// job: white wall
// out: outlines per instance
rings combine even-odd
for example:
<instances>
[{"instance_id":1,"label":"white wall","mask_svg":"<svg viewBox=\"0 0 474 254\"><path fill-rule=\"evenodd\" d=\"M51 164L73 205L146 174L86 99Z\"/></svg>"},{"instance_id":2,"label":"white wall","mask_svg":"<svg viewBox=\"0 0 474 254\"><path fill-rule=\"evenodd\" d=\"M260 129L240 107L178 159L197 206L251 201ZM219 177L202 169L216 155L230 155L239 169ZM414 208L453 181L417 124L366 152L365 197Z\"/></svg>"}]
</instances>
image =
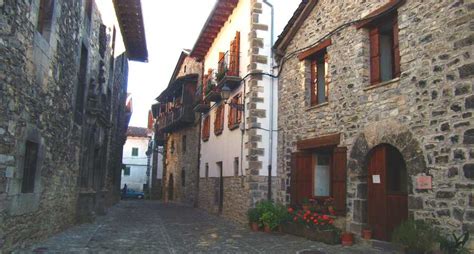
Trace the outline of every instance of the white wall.
<instances>
[{"instance_id":1,"label":"white wall","mask_svg":"<svg viewBox=\"0 0 474 254\"><path fill-rule=\"evenodd\" d=\"M240 168L241 148L241 132L238 128L231 131L227 128L229 107L225 105L225 114L224 129L221 135L215 136L213 125L215 117L215 108L209 112L211 118L210 139L206 142L201 142L201 155L200 176L205 177L205 164L209 163L209 177L215 177L219 176L218 168L216 163L222 160L223 166L223 176L234 176L234 158L239 156L239 166ZM232 14L222 28L205 58L204 67L205 73L210 68L217 70L219 56L219 52L227 52L230 48L230 43L235 37L236 32L240 31L240 75L243 76L247 74L247 65L249 64L248 51L249 46L248 37L250 30L250 0L240 1ZM243 86L235 90L231 96L243 91ZM243 171L245 170L246 164L244 159ZM239 171L239 176L243 173ZM246 154L242 155L245 159Z\"/></svg>"},{"instance_id":2,"label":"white wall","mask_svg":"<svg viewBox=\"0 0 474 254\"><path fill-rule=\"evenodd\" d=\"M124 166L130 167L130 176L123 175L124 171L122 170L121 188L126 184L128 188L139 190L143 190L143 186L147 181L147 177L146 173L147 169L147 157L146 152L148 148L149 137L132 137L128 136L123 151L123 159L122 163L126 165ZM138 156L132 156L132 148L138 148Z\"/></svg>"},{"instance_id":3,"label":"white wall","mask_svg":"<svg viewBox=\"0 0 474 254\"><path fill-rule=\"evenodd\" d=\"M107 33L110 37L108 41L112 45L112 40L113 26L116 30L116 36L115 49L114 58L126 51L123 41L121 32L116 15L114 6L112 1L94 1L95 4L100 13L102 21L107 27Z\"/></svg>"}]
</instances>

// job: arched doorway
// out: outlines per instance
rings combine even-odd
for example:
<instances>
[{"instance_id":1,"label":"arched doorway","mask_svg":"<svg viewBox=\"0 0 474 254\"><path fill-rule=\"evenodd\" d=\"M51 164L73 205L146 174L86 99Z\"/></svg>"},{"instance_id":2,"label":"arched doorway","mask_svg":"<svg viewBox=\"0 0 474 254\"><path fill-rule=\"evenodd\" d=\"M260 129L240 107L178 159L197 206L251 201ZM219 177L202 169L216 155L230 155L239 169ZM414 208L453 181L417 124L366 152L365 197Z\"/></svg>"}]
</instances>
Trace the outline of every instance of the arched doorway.
<instances>
[{"instance_id":1,"label":"arched doorway","mask_svg":"<svg viewBox=\"0 0 474 254\"><path fill-rule=\"evenodd\" d=\"M393 229L399 225L408 218L408 207L407 196L408 188L407 184L408 180L406 164L401 153L393 146L386 144L382 144L375 147L369 152L368 163L368 223L373 232L373 238L381 240L390 240Z\"/></svg>"}]
</instances>

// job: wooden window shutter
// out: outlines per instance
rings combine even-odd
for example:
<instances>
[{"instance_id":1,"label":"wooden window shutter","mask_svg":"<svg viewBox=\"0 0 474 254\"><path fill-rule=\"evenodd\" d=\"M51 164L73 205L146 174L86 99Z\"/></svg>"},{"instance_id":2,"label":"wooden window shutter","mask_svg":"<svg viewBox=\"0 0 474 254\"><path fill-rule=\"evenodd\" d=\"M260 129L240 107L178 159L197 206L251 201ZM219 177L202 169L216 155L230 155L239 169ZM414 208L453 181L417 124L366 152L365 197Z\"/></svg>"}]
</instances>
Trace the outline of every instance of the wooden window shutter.
<instances>
[{"instance_id":1,"label":"wooden window shutter","mask_svg":"<svg viewBox=\"0 0 474 254\"><path fill-rule=\"evenodd\" d=\"M317 79L318 75L317 70L317 63L316 59L312 59L311 62L311 73L310 92L310 96L311 96L310 100L311 105L316 105L318 102L317 97Z\"/></svg>"},{"instance_id":2,"label":"wooden window shutter","mask_svg":"<svg viewBox=\"0 0 474 254\"><path fill-rule=\"evenodd\" d=\"M234 108L229 105L228 120L228 127L231 128L234 124L235 115L234 117L235 112L234 114L235 111ZM232 102L234 102L234 99L232 99Z\"/></svg>"},{"instance_id":3,"label":"wooden window shutter","mask_svg":"<svg viewBox=\"0 0 474 254\"><path fill-rule=\"evenodd\" d=\"M209 115L204 118L204 121L202 129L202 139L203 141L207 141L209 139L210 135L210 117Z\"/></svg>"},{"instance_id":4,"label":"wooden window shutter","mask_svg":"<svg viewBox=\"0 0 474 254\"><path fill-rule=\"evenodd\" d=\"M236 110L237 116L237 123L241 123L242 119L242 117L243 111L239 110ZM240 104L242 103L242 99L241 99L242 97L240 93L237 98L236 103Z\"/></svg>"},{"instance_id":5,"label":"wooden window shutter","mask_svg":"<svg viewBox=\"0 0 474 254\"><path fill-rule=\"evenodd\" d=\"M378 28L372 28L369 33L370 39L370 82L371 84L375 84L380 82L380 57L379 32Z\"/></svg>"},{"instance_id":6,"label":"wooden window shutter","mask_svg":"<svg viewBox=\"0 0 474 254\"><path fill-rule=\"evenodd\" d=\"M393 31L393 76L396 77L400 77L400 60L399 41L399 30L397 17L396 15L393 19L392 27Z\"/></svg>"},{"instance_id":7,"label":"wooden window shutter","mask_svg":"<svg viewBox=\"0 0 474 254\"><path fill-rule=\"evenodd\" d=\"M329 75L329 56L327 52L326 52L324 56L324 69L325 73L324 77L325 81L325 100L327 103L329 96L329 88L330 84Z\"/></svg>"},{"instance_id":8,"label":"wooden window shutter","mask_svg":"<svg viewBox=\"0 0 474 254\"><path fill-rule=\"evenodd\" d=\"M312 154L305 152L296 152L292 154L291 182L290 191L292 205L301 204L304 198L308 198L312 197Z\"/></svg>"},{"instance_id":9,"label":"wooden window shutter","mask_svg":"<svg viewBox=\"0 0 474 254\"><path fill-rule=\"evenodd\" d=\"M335 147L333 154L333 167L331 177L331 192L334 199L334 207L337 214L345 214L346 210L346 176L347 154L347 147Z\"/></svg>"}]
</instances>

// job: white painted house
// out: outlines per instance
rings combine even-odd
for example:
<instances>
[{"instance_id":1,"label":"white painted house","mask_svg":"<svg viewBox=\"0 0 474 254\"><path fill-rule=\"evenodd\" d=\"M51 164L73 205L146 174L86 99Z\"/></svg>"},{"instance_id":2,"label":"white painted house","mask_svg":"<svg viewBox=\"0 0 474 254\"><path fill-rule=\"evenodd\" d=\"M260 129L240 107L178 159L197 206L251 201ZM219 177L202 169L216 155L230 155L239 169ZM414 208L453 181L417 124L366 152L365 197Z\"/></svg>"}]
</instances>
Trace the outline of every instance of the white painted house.
<instances>
[{"instance_id":1,"label":"white painted house","mask_svg":"<svg viewBox=\"0 0 474 254\"><path fill-rule=\"evenodd\" d=\"M123 151L123 160L124 168L122 172L121 189L127 183L127 188L137 190L143 191L143 185L149 182L147 173L149 162L149 158L146 153L148 149L149 142L152 135L152 131L146 128L138 127L129 127L127 131L127 139Z\"/></svg>"},{"instance_id":2,"label":"white painted house","mask_svg":"<svg viewBox=\"0 0 474 254\"><path fill-rule=\"evenodd\" d=\"M269 0L218 0L210 14L192 50L190 55L203 63L202 101L195 107L195 111L201 113L201 128L199 205L206 209L243 222L247 208L259 200L271 197L281 185L276 180L276 147L278 135L276 130L278 102L276 72L271 48L275 37L275 33L280 31L274 25L274 20L285 10L291 14L291 9L276 9Z\"/></svg>"}]
</instances>

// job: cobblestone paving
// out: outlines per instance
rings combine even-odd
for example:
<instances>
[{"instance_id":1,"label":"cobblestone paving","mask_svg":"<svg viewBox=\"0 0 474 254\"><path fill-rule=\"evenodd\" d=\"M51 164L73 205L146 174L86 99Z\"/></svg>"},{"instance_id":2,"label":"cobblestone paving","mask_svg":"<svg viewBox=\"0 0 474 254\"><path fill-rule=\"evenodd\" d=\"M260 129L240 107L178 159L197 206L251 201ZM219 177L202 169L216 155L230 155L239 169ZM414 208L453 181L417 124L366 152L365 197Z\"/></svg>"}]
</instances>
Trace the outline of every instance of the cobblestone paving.
<instances>
[{"instance_id":1,"label":"cobblestone paving","mask_svg":"<svg viewBox=\"0 0 474 254\"><path fill-rule=\"evenodd\" d=\"M95 223L76 226L33 246L27 250L20 250L14 253L309 253L362 253L366 254L383 252L361 244L350 247L332 246L307 240L296 236L281 234L268 234L260 232L253 232L242 225L235 224L219 217L208 214L201 210L174 204L165 204L154 201L133 200L121 202L110 210L108 215L97 218Z\"/></svg>"}]
</instances>

